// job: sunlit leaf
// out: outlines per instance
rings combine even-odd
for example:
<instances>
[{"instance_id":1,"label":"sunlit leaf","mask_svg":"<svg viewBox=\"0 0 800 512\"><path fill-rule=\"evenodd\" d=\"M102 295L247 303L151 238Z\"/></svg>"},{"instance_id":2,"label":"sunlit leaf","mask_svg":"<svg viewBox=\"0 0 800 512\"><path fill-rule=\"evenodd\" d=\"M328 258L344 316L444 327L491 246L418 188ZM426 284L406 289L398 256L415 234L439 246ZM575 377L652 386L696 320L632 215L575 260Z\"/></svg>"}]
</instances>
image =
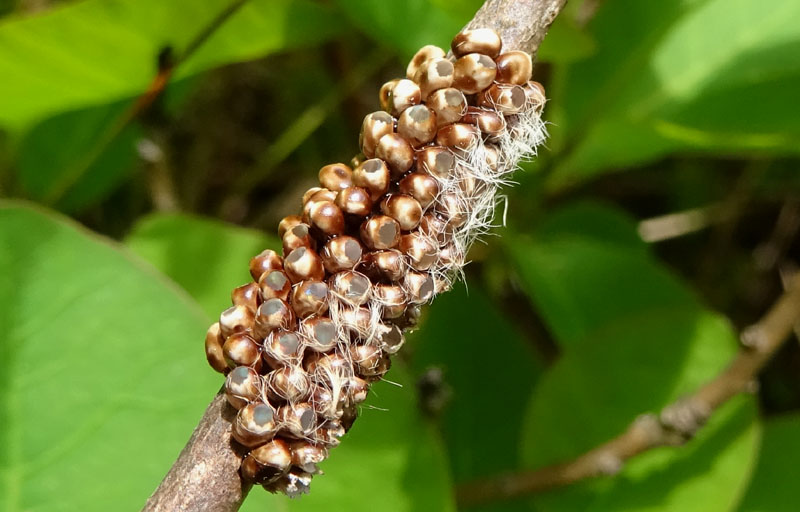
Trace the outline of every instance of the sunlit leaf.
<instances>
[{"instance_id":1,"label":"sunlit leaf","mask_svg":"<svg viewBox=\"0 0 800 512\"><path fill-rule=\"evenodd\" d=\"M731 154L796 154L800 139L800 122L789 106L794 103L793 91L800 87L800 61L795 57L800 49L800 27L795 21L800 15L800 4L793 0L773 1L767 10L759 0L686 0L667 2L607 2L590 25L599 45L596 56L559 69L566 79L560 96L550 103L563 135L555 145L569 151L559 159L559 166L550 183L555 186L602 172L646 162L676 151L721 152Z\"/></svg>"},{"instance_id":2,"label":"sunlit leaf","mask_svg":"<svg viewBox=\"0 0 800 512\"><path fill-rule=\"evenodd\" d=\"M266 249L280 250L280 243L275 236L226 224L218 221L181 214L154 214L140 220L126 239L126 244L137 254L151 263L182 286L198 301L210 318L217 318L221 311L231 306L230 295L233 289L252 280L248 269L249 259Z\"/></svg>"},{"instance_id":3,"label":"sunlit leaf","mask_svg":"<svg viewBox=\"0 0 800 512\"><path fill-rule=\"evenodd\" d=\"M155 488L176 457L217 388L219 379L206 367L201 348L206 323L201 311L185 294L138 259L112 243L91 235L63 218L14 203L0 202L0 323L5 334L0 342L0 373L2 377L0 434L3 448L0 452L0 498L8 512L139 509Z\"/></svg>"},{"instance_id":4,"label":"sunlit leaf","mask_svg":"<svg viewBox=\"0 0 800 512\"><path fill-rule=\"evenodd\" d=\"M167 47L177 55L224 10L236 2L232 0L210 0L205 2L140 0L85 0L32 17L11 16L0 21L0 76L5 77L0 83L0 124L17 130L48 115L91 105L108 103L142 94L157 72L157 57ZM186 77L224 63L250 59L284 49L317 43L337 32L342 25L332 22L331 10L319 3L306 0L255 0L245 3L227 22L220 26L189 60L180 65L175 74L176 78Z\"/></svg>"},{"instance_id":5,"label":"sunlit leaf","mask_svg":"<svg viewBox=\"0 0 800 512\"><path fill-rule=\"evenodd\" d=\"M527 465L535 467L569 460L622 433L638 415L660 410L716 376L736 354L737 342L730 325L723 318L704 309L683 284L670 274L639 244L620 234L633 231L634 223L610 214L595 214L591 221L585 216L593 210L584 206L542 223L546 227L529 241L519 241L511 250L523 283L564 352L544 376L531 397L525 423L522 451ZM599 511L636 510L726 511L737 502L749 478L758 438L755 402L749 397L727 405L687 447L659 449L632 460L617 477L581 484L534 499L538 511L583 510Z\"/></svg>"},{"instance_id":6,"label":"sunlit leaf","mask_svg":"<svg viewBox=\"0 0 800 512\"><path fill-rule=\"evenodd\" d=\"M517 263L515 269L522 285L532 298L543 318L560 344L564 346L574 346L587 340L587 334L623 317L657 316L672 309L695 306L696 302L691 293L675 281L673 277L639 249L632 249L607 242L574 235L565 234L560 236L530 240L519 238L509 249Z\"/></svg>"}]
</instances>

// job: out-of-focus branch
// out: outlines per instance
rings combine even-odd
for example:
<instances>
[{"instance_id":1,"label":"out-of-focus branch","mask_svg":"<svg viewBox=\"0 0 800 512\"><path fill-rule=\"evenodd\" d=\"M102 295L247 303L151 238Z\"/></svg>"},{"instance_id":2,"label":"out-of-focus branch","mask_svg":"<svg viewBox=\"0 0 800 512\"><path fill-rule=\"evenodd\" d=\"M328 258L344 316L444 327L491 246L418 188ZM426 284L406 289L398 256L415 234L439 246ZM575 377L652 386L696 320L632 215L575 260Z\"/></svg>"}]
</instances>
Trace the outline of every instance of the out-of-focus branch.
<instances>
[{"instance_id":1,"label":"out-of-focus branch","mask_svg":"<svg viewBox=\"0 0 800 512\"><path fill-rule=\"evenodd\" d=\"M146 504L144 510L148 512L165 511L199 511L230 512L238 510L249 489L241 480L238 470L242 455L235 452L230 438L231 424L234 412L222 395L217 395L207 410L185 448L165 478ZM535 54L549 27L567 0L487 0L467 27L491 27L499 33L506 49L520 49Z\"/></svg>"},{"instance_id":2,"label":"out-of-focus branch","mask_svg":"<svg viewBox=\"0 0 800 512\"><path fill-rule=\"evenodd\" d=\"M651 243L660 242L691 234L704 229L713 224L727 221L730 216L722 204L715 203L710 205L662 215L640 221L638 225L638 231L641 238L646 242Z\"/></svg>"},{"instance_id":3,"label":"out-of-focus branch","mask_svg":"<svg viewBox=\"0 0 800 512\"><path fill-rule=\"evenodd\" d=\"M49 192L43 199L44 203L53 204L60 200L78 180L82 177L105 150L122 132L125 128L152 105L161 95L165 91L176 68L190 57L234 14L249 0L233 0L206 25L200 31L189 43L180 55L176 57L171 54L172 48L166 48L158 55L159 67L147 88L129 107L120 113L96 141L89 151L78 162L63 173L61 178L52 185Z\"/></svg>"},{"instance_id":4,"label":"out-of-focus branch","mask_svg":"<svg viewBox=\"0 0 800 512\"><path fill-rule=\"evenodd\" d=\"M681 444L692 438L717 408L736 395L751 388L760 371L791 334L800 317L800 273L796 273L788 280L785 293L759 321L741 332L742 350L722 373L690 395L664 408L659 415L647 414L636 419L624 433L571 461L546 467L536 470L468 483L459 487L457 495L460 504L469 505L512 498L568 485L585 479L618 473L627 459L659 446Z\"/></svg>"}]
</instances>

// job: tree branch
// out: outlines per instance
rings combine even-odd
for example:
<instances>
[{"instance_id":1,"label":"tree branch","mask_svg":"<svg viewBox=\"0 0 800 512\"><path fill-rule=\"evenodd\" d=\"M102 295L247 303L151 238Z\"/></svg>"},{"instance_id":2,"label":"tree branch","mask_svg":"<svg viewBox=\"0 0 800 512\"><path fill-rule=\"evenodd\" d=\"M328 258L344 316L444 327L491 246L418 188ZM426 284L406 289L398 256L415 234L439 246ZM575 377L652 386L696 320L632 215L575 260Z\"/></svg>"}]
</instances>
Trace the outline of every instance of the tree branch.
<instances>
[{"instance_id":1,"label":"tree branch","mask_svg":"<svg viewBox=\"0 0 800 512\"><path fill-rule=\"evenodd\" d=\"M235 452L231 439L231 422L236 413L221 393L211 403L189 441L165 478L147 502L143 510L148 512L175 511L199 511L228 512L237 511L250 488L241 481L238 471L242 455ZM487 0L467 27L486 27L495 29L503 40L504 48L525 50L534 55L552 22L567 0Z\"/></svg>"},{"instance_id":2,"label":"tree branch","mask_svg":"<svg viewBox=\"0 0 800 512\"><path fill-rule=\"evenodd\" d=\"M486 0L485 2L465 28L491 28L498 32L502 39L504 49L512 49L528 51L535 58L536 53L550 26L565 4L567 0Z\"/></svg>"},{"instance_id":3,"label":"tree branch","mask_svg":"<svg viewBox=\"0 0 800 512\"><path fill-rule=\"evenodd\" d=\"M227 401L223 391L220 391L211 402L187 444L170 470L155 492L148 500L143 510L150 512L198 511L221 512L237 511L252 486L240 481L239 468L243 454L237 450L231 436L232 421L236 415L236 411Z\"/></svg>"},{"instance_id":4,"label":"tree branch","mask_svg":"<svg viewBox=\"0 0 800 512\"><path fill-rule=\"evenodd\" d=\"M472 482L459 486L457 496L460 505L470 505L512 498L568 485L578 481L619 472L627 460L641 453L660 446L681 444L691 439L716 409L736 395L751 388L758 374L791 334L800 317L800 271L790 279L785 292L766 314L755 324L741 332L742 350L722 373L689 396L665 407L659 415L647 414L636 419L624 433L573 460L532 471L508 475L488 480Z\"/></svg>"}]
</instances>

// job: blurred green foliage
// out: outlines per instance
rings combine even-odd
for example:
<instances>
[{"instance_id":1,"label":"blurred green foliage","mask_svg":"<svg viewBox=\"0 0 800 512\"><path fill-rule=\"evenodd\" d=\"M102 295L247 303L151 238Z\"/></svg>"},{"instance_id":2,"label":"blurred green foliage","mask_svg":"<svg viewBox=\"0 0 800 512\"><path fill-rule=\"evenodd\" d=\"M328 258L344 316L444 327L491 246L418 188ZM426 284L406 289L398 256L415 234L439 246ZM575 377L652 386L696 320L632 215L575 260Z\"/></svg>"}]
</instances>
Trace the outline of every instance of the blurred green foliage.
<instances>
[{"instance_id":1,"label":"blurred green foliage","mask_svg":"<svg viewBox=\"0 0 800 512\"><path fill-rule=\"evenodd\" d=\"M800 4L793 0L776 1L766 10L761 2L749 0L690 0L661 2L607 2L592 23L592 30L600 43L594 56L555 71L552 95L553 115L562 129L553 141L564 150L550 180L553 186L611 169L644 163L674 152L710 152L734 154L797 154L800 135L799 117L787 114L786 107L792 103L800 75L800 62L796 57L800 48L796 21L800 16Z\"/></svg>"},{"instance_id":2,"label":"blurred green foliage","mask_svg":"<svg viewBox=\"0 0 800 512\"><path fill-rule=\"evenodd\" d=\"M274 227L281 216L295 212L302 191L313 183L319 166L353 156L361 117L376 108L379 84L404 72L406 59L423 43L444 45L482 3L478 1L251 0L223 18L232 1L87 0L70 2L16 0L0 3L0 193L0 339L0 511L133 510L141 505L174 460L220 382L202 358L203 329L226 305L232 288L248 280L247 262L254 253L277 244ZM315 480L311 494L295 502L254 491L244 510L455 511L455 487L468 481L572 458L621 431L641 413L656 411L718 373L737 351L735 331L758 317L781 291L779 272L798 263L800 210L798 91L800 86L800 3L795 0L570 1L542 47L535 74L548 87L551 140L509 195L506 226L472 252L467 282L430 305L388 377L376 386L360 418ZM617 476L470 511L793 511L800 496L793 479L800 438L800 348L789 344L761 377L760 392L728 402L687 446L654 450L631 461ZM641 239L642 220L688 208L708 212L699 225L657 243ZM168 88L148 108L134 108L156 78L160 66L172 70Z\"/></svg>"},{"instance_id":3,"label":"blurred green foliage","mask_svg":"<svg viewBox=\"0 0 800 512\"><path fill-rule=\"evenodd\" d=\"M543 223L544 232L533 232L531 240L510 240L510 248L522 285L533 298L547 326L563 349L559 360L550 368L532 394L523 428L521 454L526 463L534 467L573 458L625 430L627 424L642 411L659 410L695 389L721 371L736 352L736 341L728 322L699 305L690 292L636 243L630 243L636 232L633 222L623 223L610 211L578 204L567 212L557 211ZM686 449L648 452L627 465L615 481L576 486L554 496L546 496L547 510L730 510L736 503L752 469L759 428L752 398L727 405ZM586 217L607 226L584 235ZM699 478L692 475L696 468L704 468ZM625 372L609 372L609 368L625 368Z\"/></svg>"},{"instance_id":4,"label":"blurred green foliage","mask_svg":"<svg viewBox=\"0 0 800 512\"><path fill-rule=\"evenodd\" d=\"M188 431L219 384L193 352L206 327L206 318L191 298L157 271L115 244L94 235L57 215L26 204L4 201L0 205L0 223L2 229L0 297L3 332L2 355L2 501L4 510L113 510L124 504L139 504L152 490L185 440Z\"/></svg>"}]
</instances>

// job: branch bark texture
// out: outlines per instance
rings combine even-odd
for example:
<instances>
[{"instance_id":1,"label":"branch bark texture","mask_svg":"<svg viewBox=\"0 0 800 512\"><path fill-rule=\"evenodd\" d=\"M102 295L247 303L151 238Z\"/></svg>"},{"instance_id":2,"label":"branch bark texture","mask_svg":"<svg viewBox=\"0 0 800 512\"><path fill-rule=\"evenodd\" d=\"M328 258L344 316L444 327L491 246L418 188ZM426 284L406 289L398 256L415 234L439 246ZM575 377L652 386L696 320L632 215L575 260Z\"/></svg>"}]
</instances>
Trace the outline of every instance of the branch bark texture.
<instances>
[{"instance_id":1,"label":"branch bark texture","mask_svg":"<svg viewBox=\"0 0 800 512\"><path fill-rule=\"evenodd\" d=\"M523 50L529 52L534 57L550 26L565 4L567 0L487 0L478 11L472 20L467 24L466 28L492 28L500 35L503 42L504 50Z\"/></svg>"},{"instance_id":2,"label":"branch bark texture","mask_svg":"<svg viewBox=\"0 0 800 512\"><path fill-rule=\"evenodd\" d=\"M237 452L231 438L231 423L235 416L235 411L228 403L221 392L214 398L184 449L162 482L147 502L143 510L149 512L201 511L220 512L237 511L250 488L240 480L239 468L243 454ZM472 28L485 27L495 29L503 40L505 49L519 49L535 54L549 27L567 0L487 0L467 27Z\"/></svg>"},{"instance_id":3,"label":"branch bark texture","mask_svg":"<svg viewBox=\"0 0 800 512\"><path fill-rule=\"evenodd\" d=\"M219 392L213 399L184 449L158 488L147 502L143 510L149 512L203 511L216 512L237 511L250 489L239 477L239 468L243 454L237 451L231 436L232 422L236 415L236 411L227 401L223 392Z\"/></svg>"},{"instance_id":4,"label":"branch bark texture","mask_svg":"<svg viewBox=\"0 0 800 512\"><path fill-rule=\"evenodd\" d=\"M678 445L690 440L716 409L734 396L751 388L762 368L790 336L800 317L800 273L796 273L790 280L784 294L757 323L741 332L742 350L722 373L689 396L666 407L658 414L646 414L639 417L620 435L573 460L531 471L468 483L459 487L457 495L460 505L471 505L517 497L568 485L584 479L615 474L621 470L626 460L648 450L665 445Z\"/></svg>"}]
</instances>

